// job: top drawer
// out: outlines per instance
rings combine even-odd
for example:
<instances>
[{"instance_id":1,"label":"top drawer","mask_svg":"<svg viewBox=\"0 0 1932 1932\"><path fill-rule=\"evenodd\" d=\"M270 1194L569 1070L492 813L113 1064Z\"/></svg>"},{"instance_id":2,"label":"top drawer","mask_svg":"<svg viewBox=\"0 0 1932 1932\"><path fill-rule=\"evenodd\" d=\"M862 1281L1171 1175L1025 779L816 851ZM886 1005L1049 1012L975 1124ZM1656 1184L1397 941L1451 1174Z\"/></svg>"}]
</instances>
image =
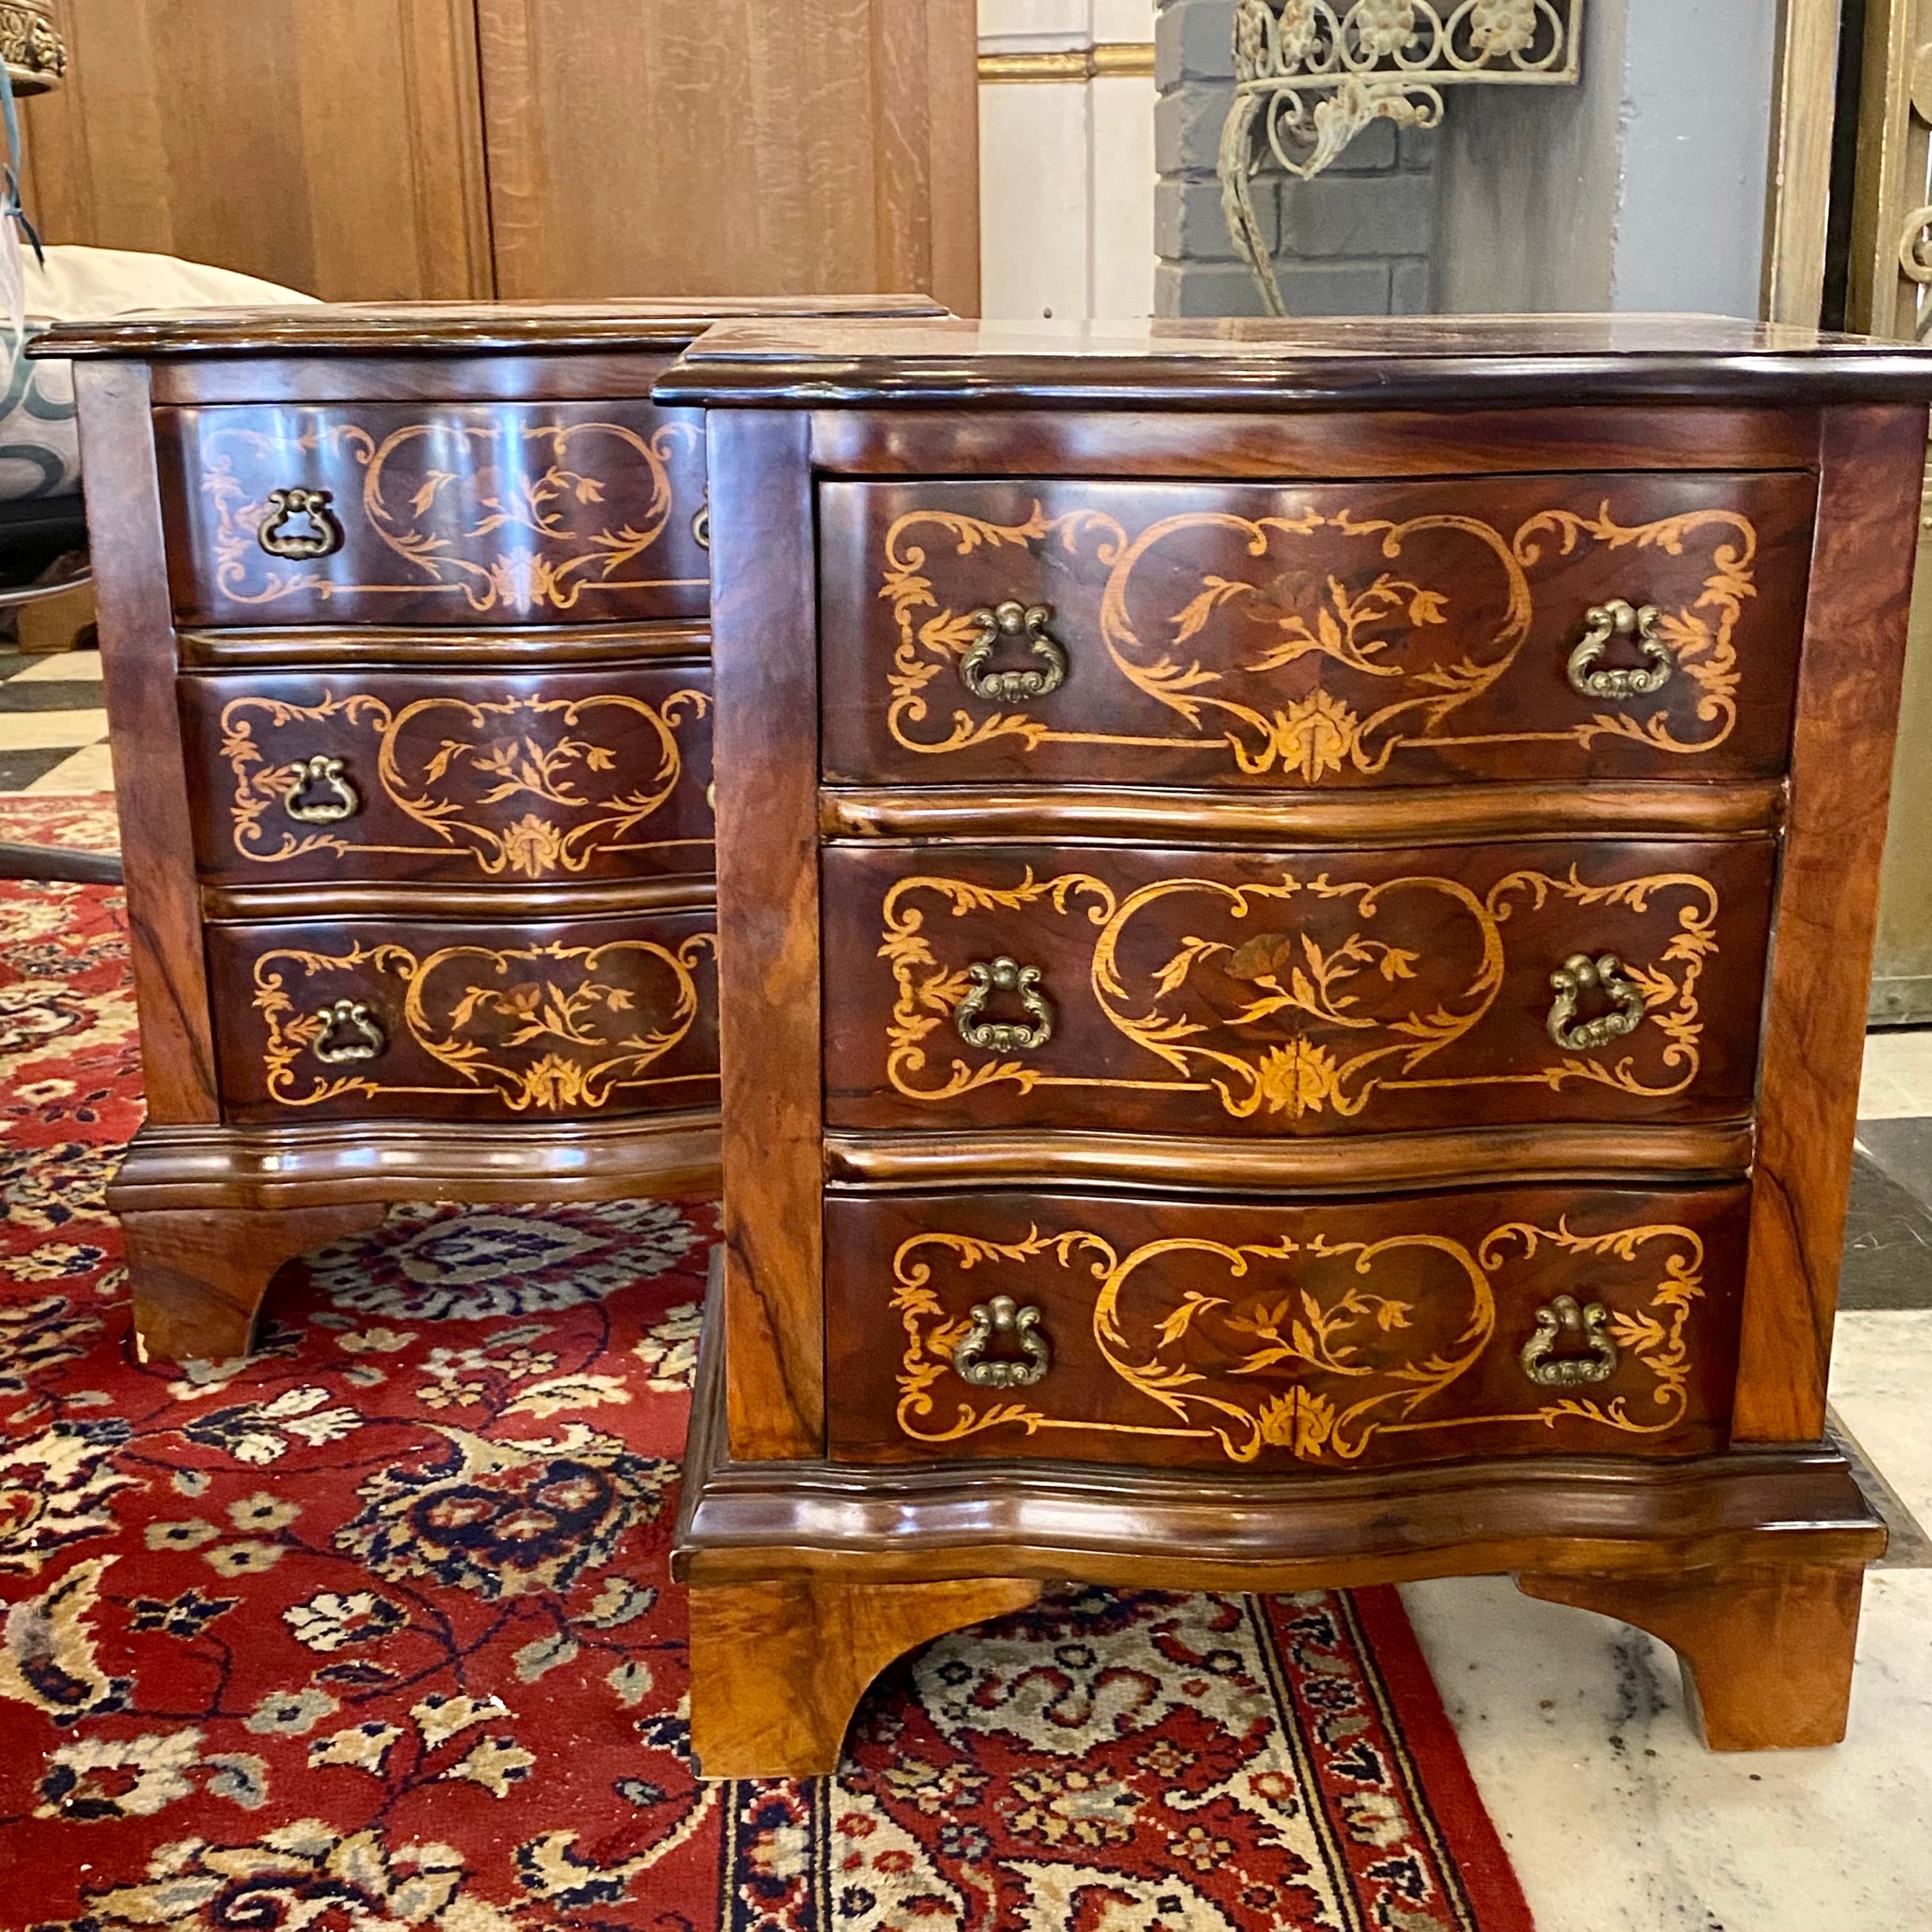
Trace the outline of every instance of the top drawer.
<instances>
[{"instance_id":1,"label":"top drawer","mask_svg":"<svg viewBox=\"0 0 1932 1932\"><path fill-rule=\"evenodd\" d=\"M824 773L833 782L917 784L1054 781L1280 790L1509 779L1769 777L1783 770L1790 738L1816 485L1807 473L1550 476L1284 486L1041 481L824 484L820 490Z\"/></svg>"},{"instance_id":2,"label":"top drawer","mask_svg":"<svg viewBox=\"0 0 1932 1932\"><path fill-rule=\"evenodd\" d=\"M709 567L702 520L706 483L702 412L636 401L293 404L159 409L155 423L173 610L180 625L526 625L700 616L709 609Z\"/></svg>"}]
</instances>

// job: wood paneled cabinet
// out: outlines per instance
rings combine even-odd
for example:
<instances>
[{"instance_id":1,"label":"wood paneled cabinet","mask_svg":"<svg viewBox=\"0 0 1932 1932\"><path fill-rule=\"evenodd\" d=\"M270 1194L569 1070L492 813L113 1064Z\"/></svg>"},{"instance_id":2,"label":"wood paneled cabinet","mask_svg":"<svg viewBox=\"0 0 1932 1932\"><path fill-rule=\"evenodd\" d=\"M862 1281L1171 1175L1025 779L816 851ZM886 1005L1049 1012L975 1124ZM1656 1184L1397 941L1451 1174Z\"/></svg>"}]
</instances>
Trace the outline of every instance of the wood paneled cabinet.
<instances>
[{"instance_id":1,"label":"wood paneled cabinet","mask_svg":"<svg viewBox=\"0 0 1932 1932\"><path fill-rule=\"evenodd\" d=\"M49 240L170 253L257 275L332 300L592 299L634 296L930 292L961 313L978 307L976 40L974 0L820 0L806 10L734 0L352 0L237 11L222 0L58 0L71 64L64 88L26 106L28 200Z\"/></svg>"}]
</instances>

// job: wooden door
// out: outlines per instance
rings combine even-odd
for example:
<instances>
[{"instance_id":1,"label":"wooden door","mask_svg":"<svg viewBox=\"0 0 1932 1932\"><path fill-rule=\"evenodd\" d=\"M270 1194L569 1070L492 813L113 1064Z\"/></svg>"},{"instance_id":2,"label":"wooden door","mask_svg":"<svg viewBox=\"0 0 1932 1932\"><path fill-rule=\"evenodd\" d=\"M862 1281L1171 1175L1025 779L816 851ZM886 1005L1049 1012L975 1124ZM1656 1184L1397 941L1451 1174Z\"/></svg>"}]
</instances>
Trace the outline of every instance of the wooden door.
<instances>
[{"instance_id":1,"label":"wooden door","mask_svg":"<svg viewBox=\"0 0 1932 1932\"><path fill-rule=\"evenodd\" d=\"M233 0L59 0L70 68L62 88L25 104L28 202L49 241L168 253L262 277L332 300L388 300L487 297L492 291L472 0L281 0L242 8Z\"/></svg>"},{"instance_id":2,"label":"wooden door","mask_svg":"<svg viewBox=\"0 0 1932 1932\"><path fill-rule=\"evenodd\" d=\"M814 0L809 6L754 0L476 0L498 292L506 299L592 298L623 296L927 292L963 314L977 309L978 284L976 26L974 0Z\"/></svg>"}]
</instances>

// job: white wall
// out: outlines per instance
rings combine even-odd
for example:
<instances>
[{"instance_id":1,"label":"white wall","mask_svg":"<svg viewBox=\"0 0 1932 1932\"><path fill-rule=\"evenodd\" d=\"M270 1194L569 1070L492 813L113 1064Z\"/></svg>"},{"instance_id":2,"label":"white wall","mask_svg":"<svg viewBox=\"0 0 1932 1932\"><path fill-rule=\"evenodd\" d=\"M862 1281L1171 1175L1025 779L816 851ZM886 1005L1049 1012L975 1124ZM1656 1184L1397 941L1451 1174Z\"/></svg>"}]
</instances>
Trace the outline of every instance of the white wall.
<instances>
[{"instance_id":1,"label":"white wall","mask_svg":"<svg viewBox=\"0 0 1932 1932\"><path fill-rule=\"evenodd\" d=\"M1438 155L1437 300L1449 312L1540 312L1564 310L1696 310L1753 316L1758 310L1778 8L1759 0L1587 0L1581 87L1562 89L1472 87L1445 89L1448 106Z\"/></svg>"},{"instance_id":2,"label":"white wall","mask_svg":"<svg viewBox=\"0 0 1932 1932\"><path fill-rule=\"evenodd\" d=\"M986 317L1131 318L1153 312L1155 85L1150 76L1050 82L982 82L980 88L982 311ZM980 50L984 53L1083 52L1097 45L1152 42L1154 0L980 0Z\"/></svg>"}]
</instances>

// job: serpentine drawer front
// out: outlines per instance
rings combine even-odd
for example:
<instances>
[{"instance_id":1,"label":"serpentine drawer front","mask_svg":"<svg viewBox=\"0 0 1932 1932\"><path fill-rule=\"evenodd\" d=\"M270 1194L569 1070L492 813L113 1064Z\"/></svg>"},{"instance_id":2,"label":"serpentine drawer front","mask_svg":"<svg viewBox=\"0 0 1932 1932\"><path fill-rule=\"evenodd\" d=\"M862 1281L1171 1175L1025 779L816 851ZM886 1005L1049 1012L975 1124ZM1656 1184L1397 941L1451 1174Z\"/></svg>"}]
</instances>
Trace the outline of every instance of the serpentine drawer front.
<instances>
[{"instance_id":1,"label":"serpentine drawer front","mask_svg":"<svg viewBox=\"0 0 1932 1932\"><path fill-rule=\"evenodd\" d=\"M1305 1591L1468 1574L1638 1623L1678 1648L1709 1742L1724 1749L1829 1743L1844 1734L1862 1573L1885 1535L1826 1433L1825 1397L1864 1034L1865 987L1924 470L1932 352L1707 318L1569 316L1085 325L934 322L718 328L692 346L656 394L706 411L715 604L723 1232L696 1382L673 1571L691 1586L691 1745L706 1774L757 1778L831 1772L859 1689L890 1655L1027 1603L1055 1579L1131 1589Z\"/></svg>"},{"instance_id":2,"label":"serpentine drawer front","mask_svg":"<svg viewBox=\"0 0 1932 1932\"><path fill-rule=\"evenodd\" d=\"M580 1118L715 1105L716 1096L715 944L707 912L508 927L411 921L310 920L298 926L220 924L208 928L225 1115L234 1121L408 1116L461 1120Z\"/></svg>"},{"instance_id":3,"label":"serpentine drawer front","mask_svg":"<svg viewBox=\"0 0 1932 1932\"><path fill-rule=\"evenodd\" d=\"M1521 842L1381 851L1246 852L1053 845L830 845L822 855L828 1128L1102 1127L1213 1135L1328 1135L1538 1121L1706 1120L1743 1117L1753 1103L1774 842L1748 837L1726 842Z\"/></svg>"},{"instance_id":4,"label":"serpentine drawer front","mask_svg":"<svg viewBox=\"0 0 1932 1932\"><path fill-rule=\"evenodd\" d=\"M200 875L204 880L261 885L278 880L428 880L465 886L709 874L712 858L710 666L697 661L509 675L495 672L189 674L179 682Z\"/></svg>"},{"instance_id":5,"label":"serpentine drawer front","mask_svg":"<svg viewBox=\"0 0 1932 1932\"><path fill-rule=\"evenodd\" d=\"M1469 778L1712 778L1780 772L1787 756L1816 483L1809 475L1601 475L1300 485L1132 483L1073 478L820 484L825 774L835 782L915 784L1069 779L1141 784L1280 789L1416 784Z\"/></svg>"},{"instance_id":6,"label":"serpentine drawer front","mask_svg":"<svg viewBox=\"0 0 1932 1932\"><path fill-rule=\"evenodd\" d=\"M176 532L168 561L176 614L182 624L530 625L703 616L709 602L703 421L697 412L663 412L642 398L602 402L284 404L158 410L154 422L164 496ZM647 392L650 371L633 379Z\"/></svg>"},{"instance_id":7,"label":"serpentine drawer front","mask_svg":"<svg viewBox=\"0 0 1932 1932\"><path fill-rule=\"evenodd\" d=\"M1673 1456L1723 1448L1735 1368L1749 1190L1504 1189L1342 1203L1181 1200L1060 1192L1047 1185L1022 1192L827 1197L826 1266L830 1442L834 1456L868 1462L1014 1456L1250 1470L1325 1470L1509 1454Z\"/></svg>"}]
</instances>

